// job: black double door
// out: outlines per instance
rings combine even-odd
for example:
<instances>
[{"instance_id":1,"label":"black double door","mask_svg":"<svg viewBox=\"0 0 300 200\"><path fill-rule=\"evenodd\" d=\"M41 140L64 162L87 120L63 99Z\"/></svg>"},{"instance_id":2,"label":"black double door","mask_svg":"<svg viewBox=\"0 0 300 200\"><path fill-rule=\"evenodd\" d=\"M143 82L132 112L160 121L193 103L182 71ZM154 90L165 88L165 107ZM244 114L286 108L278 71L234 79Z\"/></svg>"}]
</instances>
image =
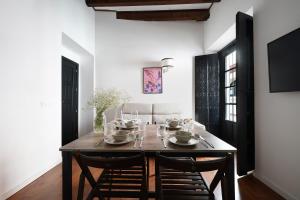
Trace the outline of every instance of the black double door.
<instances>
[{"instance_id":1,"label":"black double door","mask_svg":"<svg viewBox=\"0 0 300 200\"><path fill-rule=\"evenodd\" d=\"M63 57L62 58L62 145L64 145L78 138L78 64L67 58Z\"/></svg>"},{"instance_id":2,"label":"black double door","mask_svg":"<svg viewBox=\"0 0 300 200\"><path fill-rule=\"evenodd\" d=\"M219 58L216 54L200 56L195 57L195 116L196 120L205 125L208 131L237 147L237 171L238 175L245 175L255 168L255 152L254 97L254 75L253 52L253 18L243 13L239 12L236 16L236 41L228 46L223 51L219 52ZM236 50L236 67L234 67L236 71L236 77L234 93L236 97L236 102L225 102L225 75L226 71L224 68L225 62L224 57L234 50ZM226 106L230 104L236 105L236 113L232 114L237 116L232 120L225 118Z\"/></svg>"}]
</instances>

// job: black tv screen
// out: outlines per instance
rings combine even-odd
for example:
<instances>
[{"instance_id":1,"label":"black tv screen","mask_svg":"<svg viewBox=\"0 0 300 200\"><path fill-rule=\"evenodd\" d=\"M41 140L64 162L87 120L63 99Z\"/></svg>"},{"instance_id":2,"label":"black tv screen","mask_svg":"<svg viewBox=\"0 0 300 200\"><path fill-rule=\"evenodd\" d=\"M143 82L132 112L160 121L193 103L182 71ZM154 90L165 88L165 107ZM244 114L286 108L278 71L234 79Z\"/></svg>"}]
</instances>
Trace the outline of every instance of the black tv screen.
<instances>
[{"instance_id":1,"label":"black tv screen","mask_svg":"<svg viewBox=\"0 0 300 200\"><path fill-rule=\"evenodd\" d=\"M268 44L268 51L269 73L270 92L283 92L296 91L300 91L300 27L290 33L279 38L269 43Z\"/></svg>"}]
</instances>

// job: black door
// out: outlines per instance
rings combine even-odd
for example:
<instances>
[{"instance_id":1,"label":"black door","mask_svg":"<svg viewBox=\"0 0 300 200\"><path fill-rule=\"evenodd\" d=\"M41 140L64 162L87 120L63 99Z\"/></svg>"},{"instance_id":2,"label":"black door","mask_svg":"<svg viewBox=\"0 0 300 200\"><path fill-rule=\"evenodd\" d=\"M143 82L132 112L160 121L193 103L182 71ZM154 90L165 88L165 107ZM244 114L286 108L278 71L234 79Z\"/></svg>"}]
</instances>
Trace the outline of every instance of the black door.
<instances>
[{"instance_id":1,"label":"black door","mask_svg":"<svg viewBox=\"0 0 300 200\"><path fill-rule=\"evenodd\" d=\"M62 145L64 145L78 138L78 64L64 57L62 57Z\"/></svg>"},{"instance_id":2,"label":"black door","mask_svg":"<svg viewBox=\"0 0 300 200\"><path fill-rule=\"evenodd\" d=\"M209 54L211 55L196 56L195 59L195 120L205 125L207 130L211 133L219 137L220 137L219 132L219 72L219 63L217 54Z\"/></svg>"},{"instance_id":3,"label":"black door","mask_svg":"<svg viewBox=\"0 0 300 200\"><path fill-rule=\"evenodd\" d=\"M254 136L254 75L253 52L253 18L250 16L243 13L239 12L236 17L236 47L237 53L236 57L237 61L237 86L236 90L237 96L237 150L237 173L240 175L246 175L248 171L252 171L255 167Z\"/></svg>"}]
</instances>

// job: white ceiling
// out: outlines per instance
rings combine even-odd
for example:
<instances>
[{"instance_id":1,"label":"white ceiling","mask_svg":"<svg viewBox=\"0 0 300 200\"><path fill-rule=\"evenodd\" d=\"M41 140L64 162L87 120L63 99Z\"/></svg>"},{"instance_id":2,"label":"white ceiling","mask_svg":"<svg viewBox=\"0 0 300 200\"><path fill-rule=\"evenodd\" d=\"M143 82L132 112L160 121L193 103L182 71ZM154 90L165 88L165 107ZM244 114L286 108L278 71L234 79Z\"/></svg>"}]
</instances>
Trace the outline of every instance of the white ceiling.
<instances>
[{"instance_id":1,"label":"white ceiling","mask_svg":"<svg viewBox=\"0 0 300 200\"><path fill-rule=\"evenodd\" d=\"M211 3L200 3L198 4L186 4L168 5L161 5L143 6L128 6L110 7L95 7L96 10L113 11L143 11L162 10L171 10L198 9L207 9L210 7Z\"/></svg>"}]
</instances>

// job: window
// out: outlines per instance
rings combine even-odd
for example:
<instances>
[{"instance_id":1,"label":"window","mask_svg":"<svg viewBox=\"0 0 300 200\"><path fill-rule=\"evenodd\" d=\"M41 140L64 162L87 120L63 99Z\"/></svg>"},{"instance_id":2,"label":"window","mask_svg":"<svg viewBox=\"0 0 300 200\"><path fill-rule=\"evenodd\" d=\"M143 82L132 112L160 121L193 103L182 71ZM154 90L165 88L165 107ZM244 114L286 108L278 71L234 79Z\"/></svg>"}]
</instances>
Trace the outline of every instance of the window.
<instances>
[{"instance_id":1,"label":"window","mask_svg":"<svg viewBox=\"0 0 300 200\"><path fill-rule=\"evenodd\" d=\"M236 52L235 50L225 56L225 120L236 122Z\"/></svg>"}]
</instances>

